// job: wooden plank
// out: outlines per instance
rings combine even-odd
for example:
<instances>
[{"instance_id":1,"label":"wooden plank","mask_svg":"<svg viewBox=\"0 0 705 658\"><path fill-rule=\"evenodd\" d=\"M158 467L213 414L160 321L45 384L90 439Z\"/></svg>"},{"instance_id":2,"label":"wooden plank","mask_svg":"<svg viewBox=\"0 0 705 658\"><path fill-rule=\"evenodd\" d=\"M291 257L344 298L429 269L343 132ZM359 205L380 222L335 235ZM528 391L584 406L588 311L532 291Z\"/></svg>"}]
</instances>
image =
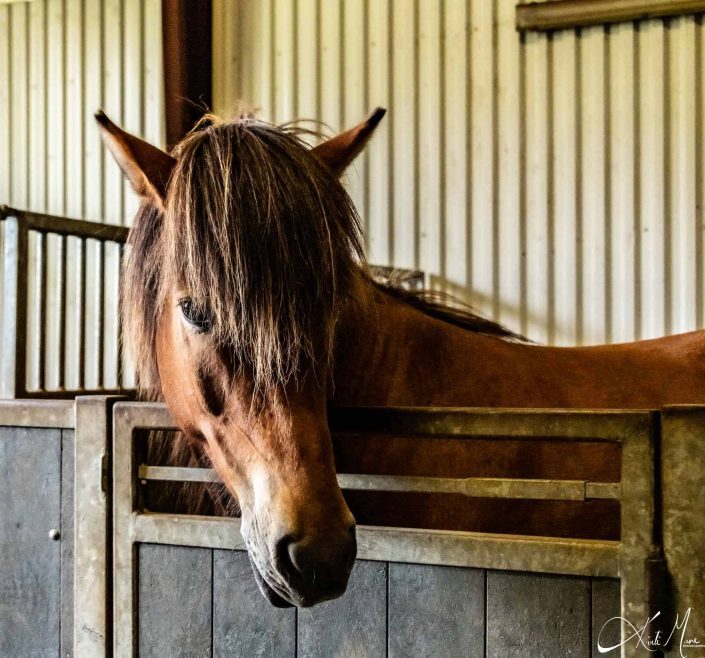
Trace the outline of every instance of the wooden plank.
<instances>
[{"instance_id":1,"label":"wooden plank","mask_svg":"<svg viewBox=\"0 0 705 658\"><path fill-rule=\"evenodd\" d=\"M485 609L485 574L483 570L408 564L389 564L389 595L388 634L389 658L412 656L446 656L461 655L471 657L484 655L485 635L484 627Z\"/></svg>"},{"instance_id":2,"label":"wooden plank","mask_svg":"<svg viewBox=\"0 0 705 658\"><path fill-rule=\"evenodd\" d=\"M213 560L213 656L236 656L266 658L281 658L295 655L296 643L296 613L293 608L283 609L275 608L264 599L256 583L246 551L215 550Z\"/></svg>"},{"instance_id":3,"label":"wooden plank","mask_svg":"<svg viewBox=\"0 0 705 658\"><path fill-rule=\"evenodd\" d=\"M592 616L591 623L592 645L592 658L605 655L598 650L598 640L603 648L617 645L620 640L620 623L616 622L607 623L611 619L620 616L620 581L615 579L594 579L592 583Z\"/></svg>"},{"instance_id":4,"label":"wooden plank","mask_svg":"<svg viewBox=\"0 0 705 658\"><path fill-rule=\"evenodd\" d=\"M74 430L62 430L61 435L61 517L60 528L61 550L61 649L60 653L61 657L73 655L73 625L74 617L73 613L74 559L74 477Z\"/></svg>"},{"instance_id":5,"label":"wooden plank","mask_svg":"<svg viewBox=\"0 0 705 658\"><path fill-rule=\"evenodd\" d=\"M386 619L387 567L384 563L368 561L358 561L353 569L347 591L341 598L310 608L298 610L298 657L324 658L328 657L355 658L385 656L386 646Z\"/></svg>"},{"instance_id":6,"label":"wooden plank","mask_svg":"<svg viewBox=\"0 0 705 658\"><path fill-rule=\"evenodd\" d=\"M575 578L528 574L516 574L494 571L487 573L487 656L502 658L533 656L589 656L590 646L590 580L583 578Z\"/></svg>"},{"instance_id":7,"label":"wooden plank","mask_svg":"<svg viewBox=\"0 0 705 658\"><path fill-rule=\"evenodd\" d=\"M212 551L205 549L184 548L171 546L140 545L138 549L138 645L140 658L171 656L194 656L205 657L211 655L212 571Z\"/></svg>"},{"instance_id":8,"label":"wooden plank","mask_svg":"<svg viewBox=\"0 0 705 658\"><path fill-rule=\"evenodd\" d=\"M2 503L0 515L0 636L0 656L41 656L56 655L60 640L61 566L61 544L49 538L49 530L60 528L61 513L60 508L61 430L0 427L0 499Z\"/></svg>"}]
</instances>

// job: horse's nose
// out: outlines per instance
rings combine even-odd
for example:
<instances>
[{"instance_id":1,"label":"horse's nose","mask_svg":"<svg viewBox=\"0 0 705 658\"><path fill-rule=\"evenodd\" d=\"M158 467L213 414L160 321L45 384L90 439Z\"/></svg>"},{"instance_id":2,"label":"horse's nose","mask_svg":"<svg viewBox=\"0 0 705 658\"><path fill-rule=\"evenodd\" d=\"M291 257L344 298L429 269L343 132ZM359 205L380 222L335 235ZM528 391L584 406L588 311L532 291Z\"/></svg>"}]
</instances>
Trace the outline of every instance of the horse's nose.
<instances>
[{"instance_id":1,"label":"horse's nose","mask_svg":"<svg viewBox=\"0 0 705 658\"><path fill-rule=\"evenodd\" d=\"M291 584L300 589L307 605L339 596L345 591L356 553L355 525L352 525L347 531L331 532L303 538L297 541L286 538L280 541L277 550L280 563L293 582Z\"/></svg>"}]
</instances>

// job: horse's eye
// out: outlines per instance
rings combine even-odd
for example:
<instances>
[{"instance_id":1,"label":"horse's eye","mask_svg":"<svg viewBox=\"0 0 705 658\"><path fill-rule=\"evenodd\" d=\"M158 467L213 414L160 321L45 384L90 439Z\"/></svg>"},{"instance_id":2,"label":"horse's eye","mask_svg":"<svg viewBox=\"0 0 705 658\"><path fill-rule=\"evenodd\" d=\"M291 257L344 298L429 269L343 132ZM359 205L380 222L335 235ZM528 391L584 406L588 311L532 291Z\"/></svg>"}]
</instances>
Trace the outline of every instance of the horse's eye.
<instances>
[{"instance_id":1,"label":"horse's eye","mask_svg":"<svg viewBox=\"0 0 705 658\"><path fill-rule=\"evenodd\" d=\"M210 330L212 325L212 320L207 308L198 305L190 298L185 298L178 301L182 314L186 321L190 324L200 333L206 332Z\"/></svg>"}]
</instances>

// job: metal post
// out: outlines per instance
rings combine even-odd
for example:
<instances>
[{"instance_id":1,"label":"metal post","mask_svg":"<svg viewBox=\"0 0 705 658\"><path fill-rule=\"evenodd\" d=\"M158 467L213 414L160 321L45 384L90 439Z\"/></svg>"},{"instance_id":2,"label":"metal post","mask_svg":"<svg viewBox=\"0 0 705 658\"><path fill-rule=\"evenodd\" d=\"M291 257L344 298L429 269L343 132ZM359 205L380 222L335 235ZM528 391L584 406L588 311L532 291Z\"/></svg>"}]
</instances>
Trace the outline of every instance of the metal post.
<instances>
[{"instance_id":1,"label":"metal post","mask_svg":"<svg viewBox=\"0 0 705 658\"><path fill-rule=\"evenodd\" d=\"M662 419L661 454L661 469L664 553L672 580L673 608L678 617L677 623L686 627L676 628L671 647L672 654L677 656L682 645L686 655L702 653L705 642L705 488L705 407L674 407L665 408ZM698 644L697 649L688 644L689 640Z\"/></svg>"},{"instance_id":2,"label":"metal post","mask_svg":"<svg viewBox=\"0 0 705 658\"><path fill-rule=\"evenodd\" d=\"M2 370L0 374L0 398L21 398L26 390L26 368L27 264L27 228L20 215L7 217L4 222L5 234L3 255L4 279L4 289L1 302L2 320L0 327L2 331Z\"/></svg>"},{"instance_id":3,"label":"metal post","mask_svg":"<svg viewBox=\"0 0 705 658\"><path fill-rule=\"evenodd\" d=\"M122 398L115 396L78 396L75 403L75 468L74 617L74 658L101 656L109 654L111 646L110 590L112 561L110 476L109 478L112 426L111 417L113 403Z\"/></svg>"}]
</instances>

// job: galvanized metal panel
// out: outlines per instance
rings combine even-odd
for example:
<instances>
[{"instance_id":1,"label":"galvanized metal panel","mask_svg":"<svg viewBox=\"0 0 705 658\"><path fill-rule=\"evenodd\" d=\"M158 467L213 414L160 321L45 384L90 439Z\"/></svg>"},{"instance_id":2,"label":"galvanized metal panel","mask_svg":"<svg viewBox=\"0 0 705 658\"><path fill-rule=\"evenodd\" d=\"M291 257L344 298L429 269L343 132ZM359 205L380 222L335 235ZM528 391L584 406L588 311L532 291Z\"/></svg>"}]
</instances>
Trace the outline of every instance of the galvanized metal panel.
<instances>
[{"instance_id":1,"label":"galvanized metal panel","mask_svg":"<svg viewBox=\"0 0 705 658\"><path fill-rule=\"evenodd\" d=\"M203 549L143 544L138 547L138 604L136 613L138 621L138 651L141 658L171 656L197 656L205 658L212 655L211 647L212 609L212 550Z\"/></svg>"},{"instance_id":2,"label":"galvanized metal panel","mask_svg":"<svg viewBox=\"0 0 705 658\"><path fill-rule=\"evenodd\" d=\"M389 567L388 654L390 658L404 658L408 656L445 656L462 655L467 657L484 656L485 640L485 572L481 570L393 563Z\"/></svg>"},{"instance_id":3,"label":"galvanized metal panel","mask_svg":"<svg viewBox=\"0 0 705 658\"><path fill-rule=\"evenodd\" d=\"M486 655L490 658L506 658L532 656L560 657L589 655L591 641L590 592L590 581L586 579L575 579L559 576L548 576L495 572L487 572L487 646Z\"/></svg>"},{"instance_id":4,"label":"galvanized metal panel","mask_svg":"<svg viewBox=\"0 0 705 658\"><path fill-rule=\"evenodd\" d=\"M61 529L61 430L0 427L0 498L3 502L0 508L0 637L0 655L7 656L33 655L40 656L56 655L60 642L61 610L61 570L62 544L50 538L49 531Z\"/></svg>"},{"instance_id":5,"label":"galvanized metal panel","mask_svg":"<svg viewBox=\"0 0 705 658\"><path fill-rule=\"evenodd\" d=\"M341 598L310 608L303 608L298 611L297 657L305 658L375 658L385 656L386 644L387 568L386 563L358 560L355 565L346 592Z\"/></svg>"},{"instance_id":6,"label":"galvanized metal panel","mask_svg":"<svg viewBox=\"0 0 705 658\"><path fill-rule=\"evenodd\" d=\"M213 555L213 656L231 657L236 656L266 658L276 658L296 655L296 611L291 608L283 609L274 607L265 600L257 586L246 551L232 551L214 550Z\"/></svg>"},{"instance_id":7,"label":"galvanized metal panel","mask_svg":"<svg viewBox=\"0 0 705 658\"><path fill-rule=\"evenodd\" d=\"M161 46L161 0L48 0L0 6L0 205L124 224L130 222L138 200L129 192L115 164L106 160L92 114L101 107L118 120L124 119L128 128L158 144L163 143L163 118ZM36 389L44 373L46 386L53 389L84 382L76 352L83 339L77 318L81 305L77 267L82 257L75 244L67 256L69 275L64 286L63 255L58 239L50 238L47 254L46 296L42 294L41 267L43 256L36 239L30 239L29 298L29 385ZM101 265L93 246L89 262L88 283L86 333L90 356L86 364L88 384L95 387L103 368L107 385L116 383L117 317L113 312L106 313L106 330L103 336L107 352L105 363L99 366L99 307L103 302L95 287ZM116 268L109 253L106 299L111 310L116 307ZM133 383L128 368L126 384ZM45 350L39 350L43 334Z\"/></svg>"},{"instance_id":8,"label":"galvanized metal panel","mask_svg":"<svg viewBox=\"0 0 705 658\"><path fill-rule=\"evenodd\" d=\"M317 118L337 130L353 123L374 105L387 105L390 113L351 177L351 189L363 217L371 260L403 267L424 267L432 286L453 292L482 312L537 340L560 344L613 342L693 329L705 323L702 214L703 176L698 173L704 158L703 122L696 120L704 111L702 26L691 16L523 35L515 31L515 0L351 2L342 5L306 0L269 0L261 3L245 2L246 22L225 15L214 36L215 63L233 57L249 57L237 75L219 74L215 110L228 113L234 96L262 108L264 116ZM272 15L279 26L282 13L293 20L291 34L270 25ZM281 116L282 99L296 97L293 116ZM271 96L276 75L278 102Z\"/></svg>"}]
</instances>

